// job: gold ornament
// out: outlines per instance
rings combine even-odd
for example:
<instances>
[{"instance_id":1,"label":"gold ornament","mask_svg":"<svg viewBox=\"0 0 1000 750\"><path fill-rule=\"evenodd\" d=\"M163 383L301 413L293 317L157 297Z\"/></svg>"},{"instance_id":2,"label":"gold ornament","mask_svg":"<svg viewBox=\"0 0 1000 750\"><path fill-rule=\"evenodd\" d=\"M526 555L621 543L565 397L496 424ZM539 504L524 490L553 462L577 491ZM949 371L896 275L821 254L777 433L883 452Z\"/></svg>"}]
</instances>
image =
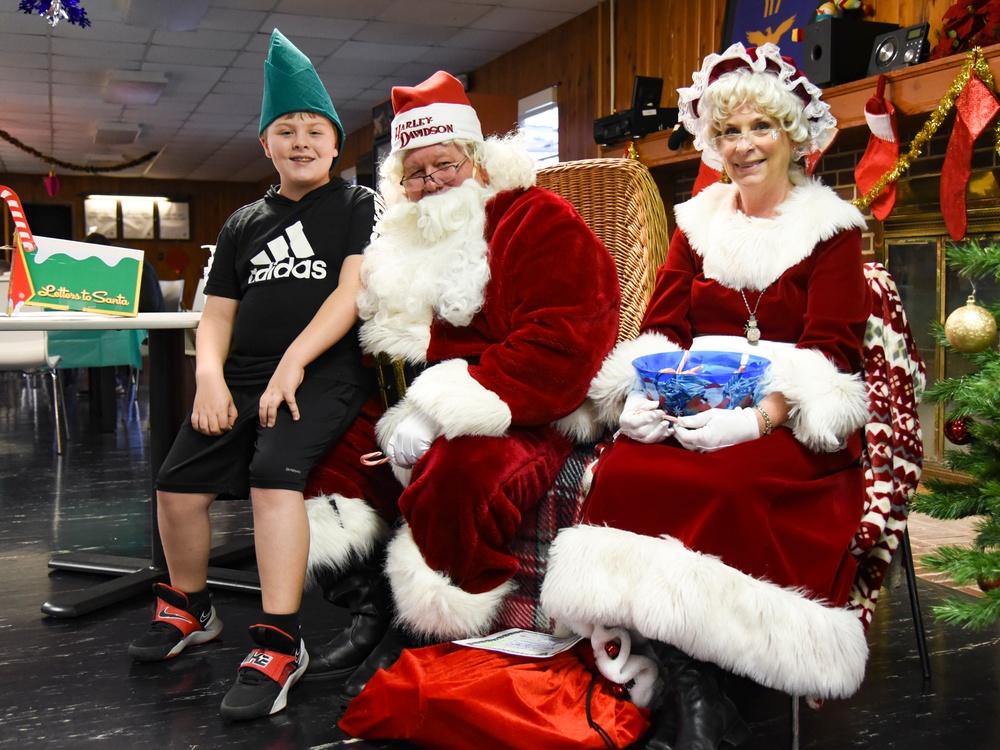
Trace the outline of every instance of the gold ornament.
<instances>
[{"instance_id":1,"label":"gold ornament","mask_svg":"<svg viewBox=\"0 0 1000 750\"><path fill-rule=\"evenodd\" d=\"M991 313L976 303L974 295L970 295L965 306L957 309L950 314L945 323L945 332L948 343L956 350L962 353L971 354L980 352L991 346L997 335L997 322Z\"/></svg>"}]
</instances>

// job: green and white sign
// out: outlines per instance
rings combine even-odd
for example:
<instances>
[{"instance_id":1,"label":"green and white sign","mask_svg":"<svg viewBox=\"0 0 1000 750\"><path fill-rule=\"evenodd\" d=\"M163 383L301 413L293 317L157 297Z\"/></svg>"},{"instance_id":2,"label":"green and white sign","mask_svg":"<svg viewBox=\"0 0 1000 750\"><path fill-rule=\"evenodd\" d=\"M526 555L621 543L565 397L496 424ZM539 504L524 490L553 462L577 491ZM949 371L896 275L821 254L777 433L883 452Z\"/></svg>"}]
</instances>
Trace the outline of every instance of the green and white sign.
<instances>
[{"instance_id":1,"label":"green and white sign","mask_svg":"<svg viewBox=\"0 0 1000 750\"><path fill-rule=\"evenodd\" d=\"M144 255L142 251L45 237L35 236L35 251L23 250L24 267L28 279L29 293L24 303L53 309L83 311L125 316L136 316L138 307L138 296Z\"/></svg>"}]
</instances>

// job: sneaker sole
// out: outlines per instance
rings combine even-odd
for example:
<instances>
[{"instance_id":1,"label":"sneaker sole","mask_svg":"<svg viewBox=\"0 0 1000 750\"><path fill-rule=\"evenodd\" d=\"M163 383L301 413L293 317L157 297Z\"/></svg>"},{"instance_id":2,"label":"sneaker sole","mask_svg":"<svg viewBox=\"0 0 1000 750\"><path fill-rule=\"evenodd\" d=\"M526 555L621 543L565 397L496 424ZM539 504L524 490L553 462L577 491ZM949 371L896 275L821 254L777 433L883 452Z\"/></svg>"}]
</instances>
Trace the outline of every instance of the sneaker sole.
<instances>
[{"instance_id":1,"label":"sneaker sole","mask_svg":"<svg viewBox=\"0 0 1000 750\"><path fill-rule=\"evenodd\" d=\"M164 654L163 647L138 647L131 644L128 649L128 655L135 661L143 663L150 663L167 660L175 657L183 651L188 645L199 645L215 639L221 632L224 624L216 614L212 618L203 630L195 631L179 641L168 651Z\"/></svg>"},{"instance_id":2,"label":"sneaker sole","mask_svg":"<svg viewBox=\"0 0 1000 750\"><path fill-rule=\"evenodd\" d=\"M247 706L227 706L224 698L220 711L221 715L225 718L232 721L245 721L272 715L281 711L287 706L287 698L289 690L296 684L305 672L309 663L309 658L304 641L300 641L301 656L299 667L289 675L288 679L269 707L264 702Z\"/></svg>"}]
</instances>

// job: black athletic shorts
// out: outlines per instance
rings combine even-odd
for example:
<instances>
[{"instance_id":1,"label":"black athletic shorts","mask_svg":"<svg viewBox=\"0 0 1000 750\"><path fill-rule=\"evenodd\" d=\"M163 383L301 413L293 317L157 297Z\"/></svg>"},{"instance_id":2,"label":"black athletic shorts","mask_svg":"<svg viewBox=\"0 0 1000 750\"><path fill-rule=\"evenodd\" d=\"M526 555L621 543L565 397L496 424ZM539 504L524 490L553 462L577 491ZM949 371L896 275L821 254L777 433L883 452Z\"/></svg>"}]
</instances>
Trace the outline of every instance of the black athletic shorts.
<instances>
[{"instance_id":1,"label":"black athletic shorts","mask_svg":"<svg viewBox=\"0 0 1000 750\"><path fill-rule=\"evenodd\" d=\"M250 488L304 490L310 472L331 445L343 435L354 421L368 395L365 388L339 381L308 376L308 372L295 395L301 418L294 422L286 403L279 407L274 427L266 428L259 424L259 400L266 386L229 386L238 414L234 428L218 436L205 435L192 428L190 414L182 426L158 474L155 489L169 492L211 494L230 499L248 498Z\"/></svg>"}]
</instances>

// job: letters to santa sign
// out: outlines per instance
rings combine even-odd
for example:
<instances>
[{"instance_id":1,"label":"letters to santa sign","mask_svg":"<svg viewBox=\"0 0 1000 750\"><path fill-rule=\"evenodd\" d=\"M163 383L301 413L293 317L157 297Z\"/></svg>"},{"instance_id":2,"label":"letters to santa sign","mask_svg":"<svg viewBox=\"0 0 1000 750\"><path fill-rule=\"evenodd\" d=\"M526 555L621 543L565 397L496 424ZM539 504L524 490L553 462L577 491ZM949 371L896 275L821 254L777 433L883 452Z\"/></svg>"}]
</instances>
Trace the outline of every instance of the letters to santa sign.
<instances>
[{"instance_id":1,"label":"letters to santa sign","mask_svg":"<svg viewBox=\"0 0 1000 750\"><path fill-rule=\"evenodd\" d=\"M18 198L9 188L0 186L0 195L9 207L15 225L14 246L6 314L15 314L23 303L50 309L81 311L130 317L137 315L139 290L143 261L143 251L31 235Z\"/></svg>"}]
</instances>

